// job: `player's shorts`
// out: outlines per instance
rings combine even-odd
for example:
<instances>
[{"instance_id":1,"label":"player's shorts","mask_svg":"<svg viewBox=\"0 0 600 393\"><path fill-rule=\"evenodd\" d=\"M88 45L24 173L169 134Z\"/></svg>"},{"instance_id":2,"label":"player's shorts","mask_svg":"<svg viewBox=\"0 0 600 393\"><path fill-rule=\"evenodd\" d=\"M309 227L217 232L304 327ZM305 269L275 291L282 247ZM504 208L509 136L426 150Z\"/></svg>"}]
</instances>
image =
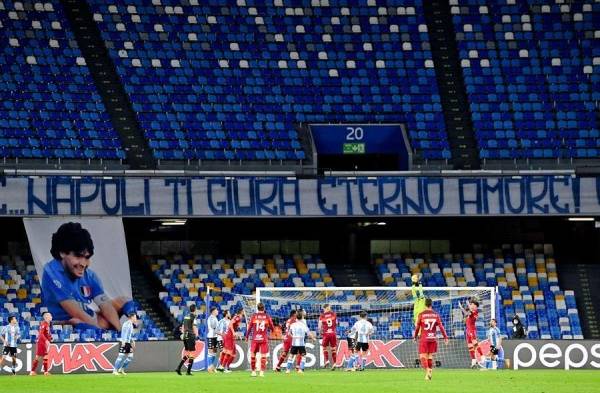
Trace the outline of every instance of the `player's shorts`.
<instances>
[{"instance_id":1,"label":"player's shorts","mask_svg":"<svg viewBox=\"0 0 600 393\"><path fill-rule=\"evenodd\" d=\"M15 357L17 353L17 349L18 348L14 347L5 346L2 353L4 356L8 356Z\"/></svg>"},{"instance_id":2,"label":"player's shorts","mask_svg":"<svg viewBox=\"0 0 600 393\"><path fill-rule=\"evenodd\" d=\"M435 340L421 340L419 343L419 354L432 354L437 352L437 341Z\"/></svg>"},{"instance_id":3,"label":"player's shorts","mask_svg":"<svg viewBox=\"0 0 600 393\"><path fill-rule=\"evenodd\" d=\"M264 355L269 353L268 343L265 341L258 342L254 341L251 342L250 352L253 353L257 353L259 352Z\"/></svg>"},{"instance_id":4,"label":"player's shorts","mask_svg":"<svg viewBox=\"0 0 600 393\"><path fill-rule=\"evenodd\" d=\"M131 343L126 343L122 345L121 345L119 349L119 353L124 354L130 354L132 351L132 347Z\"/></svg>"},{"instance_id":5,"label":"player's shorts","mask_svg":"<svg viewBox=\"0 0 600 393\"><path fill-rule=\"evenodd\" d=\"M478 341L477 336L477 332L475 331L467 331L465 337L468 344L477 343Z\"/></svg>"},{"instance_id":6,"label":"player's shorts","mask_svg":"<svg viewBox=\"0 0 600 393\"><path fill-rule=\"evenodd\" d=\"M336 349L337 347L337 336L334 334L324 334L323 336L322 343L322 347L325 348L329 346L330 347Z\"/></svg>"},{"instance_id":7,"label":"player's shorts","mask_svg":"<svg viewBox=\"0 0 600 393\"><path fill-rule=\"evenodd\" d=\"M45 356L48 354L49 348L50 343L48 342L44 343L38 342L36 346L36 356Z\"/></svg>"},{"instance_id":8,"label":"player's shorts","mask_svg":"<svg viewBox=\"0 0 600 393\"><path fill-rule=\"evenodd\" d=\"M304 346L292 346L291 349L290 353L293 355L302 355L302 356L306 355L306 347Z\"/></svg>"},{"instance_id":9,"label":"player's shorts","mask_svg":"<svg viewBox=\"0 0 600 393\"><path fill-rule=\"evenodd\" d=\"M228 353L232 355L235 354L235 340L233 336L234 335L225 335L223 342L223 351Z\"/></svg>"},{"instance_id":10,"label":"player's shorts","mask_svg":"<svg viewBox=\"0 0 600 393\"><path fill-rule=\"evenodd\" d=\"M287 353L289 353L291 349L292 345L292 339L290 338L283 340L283 345L282 352Z\"/></svg>"},{"instance_id":11,"label":"player's shorts","mask_svg":"<svg viewBox=\"0 0 600 393\"><path fill-rule=\"evenodd\" d=\"M195 351L196 347L196 342L195 338L191 337L193 338L184 338L183 342L184 344L184 350L187 351Z\"/></svg>"},{"instance_id":12,"label":"player's shorts","mask_svg":"<svg viewBox=\"0 0 600 393\"><path fill-rule=\"evenodd\" d=\"M352 350L356 349L356 342L354 338L348 337L346 339L348 345L348 349Z\"/></svg>"},{"instance_id":13,"label":"player's shorts","mask_svg":"<svg viewBox=\"0 0 600 393\"><path fill-rule=\"evenodd\" d=\"M497 352L496 357L497 355L497 360L504 360L504 351L502 347L500 346L501 347L496 347Z\"/></svg>"},{"instance_id":14,"label":"player's shorts","mask_svg":"<svg viewBox=\"0 0 600 393\"><path fill-rule=\"evenodd\" d=\"M496 347L492 345L491 347L490 345L490 353L494 355L498 355L499 351L500 350Z\"/></svg>"},{"instance_id":15,"label":"player's shorts","mask_svg":"<svg viewBox=\"0 0 600 393\"><path fill-rule=\"evenodd\" d=\"M217 338L217 348L220 352L221 351L223 350L223 339L221 339Z\"/></svg>"},{"instance_id":16,"label":"player's shorts","mask_svg":"<svg viewBox=\"0 0 600 393\"><path fill-rule=\"evenodd\" d=\"M361 351L365 352L369 350L369 345L370 344L366 343L357 342L355 347L357 351Z\"/></svg>"},{"instance_id":17,"label":"player's shorts","mask_svg":"<svg viewBox=\"0 0 600 393\"><path fill-rule=\"evenodd\" d=\"M208 341L208 350L214 351L218 346L218 342L217 337L211 337L207 339Z\"/></svg>"}]
</instances>

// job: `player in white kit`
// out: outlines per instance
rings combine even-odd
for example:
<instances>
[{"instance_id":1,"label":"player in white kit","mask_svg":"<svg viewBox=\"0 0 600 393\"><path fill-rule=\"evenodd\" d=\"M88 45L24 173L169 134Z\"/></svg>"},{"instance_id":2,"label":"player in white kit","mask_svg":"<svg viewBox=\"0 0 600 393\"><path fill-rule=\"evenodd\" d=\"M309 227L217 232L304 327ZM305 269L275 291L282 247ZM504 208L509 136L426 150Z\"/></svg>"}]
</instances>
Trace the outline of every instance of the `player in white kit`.
<instances>
[{"instance_id":1,"label":"player in white kit","mask_svg":"<svg viewBox=\"0 0 600 393\"><path fill-rule=\"evenodd\" d=\"M304 313L300 311L297 315L297 319L290 327L290 333L292 337L292 344L290 352L292 356L295 356L296 366L297 373L303 373L304 367L304 363L303 358L306 354L305 339L307 336L311 339L315 338L314 334L309 329L304 319ZM290 373L293 362L288 362L288 367L285 373Z\"/></svg>"},{"instance_id":2,"label":"player in white kit","mask_svg":"<svg viewBox=\"0 0 600 393\"><path fill-rule=\"evenodd\" d=\"M367 320L367 314L365 311L361 311L359 315L359 320L352 326L351 333L356 333L356 350L360 356L360 361L357 370L364 371L366 363L366 358L369 348L369 339L371 335L374 331L373 325Z\"/></svg>"}]
</instances>

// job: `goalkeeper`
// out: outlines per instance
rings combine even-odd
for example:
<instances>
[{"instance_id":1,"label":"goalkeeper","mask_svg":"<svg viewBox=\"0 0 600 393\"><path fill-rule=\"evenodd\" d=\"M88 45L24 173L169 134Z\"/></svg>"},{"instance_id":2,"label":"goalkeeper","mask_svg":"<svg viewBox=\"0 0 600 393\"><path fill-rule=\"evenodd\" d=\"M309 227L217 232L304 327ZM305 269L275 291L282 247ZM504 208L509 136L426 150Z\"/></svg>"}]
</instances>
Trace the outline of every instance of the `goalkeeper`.
<instances>
[{"instance_id":1,"label":"goalkeeper","mask_svg":"<svg viewBox=\"0 0 600 393\"><path fill-rule=\"evenodd\" d=\"M413 309L413 324L416 324L419 314L426 309L425 302L425 297L423 291L423 287L418 274L414 274L411 278L412 282L412 287Z\"/></svg>"}]
</instances>

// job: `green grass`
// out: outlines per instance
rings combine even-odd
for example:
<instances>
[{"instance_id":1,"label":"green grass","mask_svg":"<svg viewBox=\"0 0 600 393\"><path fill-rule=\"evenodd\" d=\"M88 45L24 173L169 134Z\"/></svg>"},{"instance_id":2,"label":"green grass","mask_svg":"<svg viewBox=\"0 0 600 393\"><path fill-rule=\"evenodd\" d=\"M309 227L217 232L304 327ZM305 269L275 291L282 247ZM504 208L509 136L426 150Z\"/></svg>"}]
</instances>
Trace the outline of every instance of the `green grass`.
<instances>
[{"instance_id":1,"label":"green grass","mask_svg":"<svg viewBox=\"0 0 600 393\"><path fill-rule=\"evenodd\" d=\"M560 370L542 371L492 371L484 372L468 370L435 370L433 381L424 381L422 370L373 370L360 373L349 373L341 371L307 371L304 375L267 373L264 378L251 378L248 372L237 371L231 374L210 374L198 372L192 377L179 376L174 373L132 373L124 377L117 377L110 374L91 374L38 376L34 377L24 376L11 377L5 374L0 377L0 385L3 391L23 393L32 392L38 393L65 392L80 393L95 392L128 393L132 392L151 393L205 392L210 393L291 393L298 392L321 393L373 393L392 392L405 393L416 392L420 393L451 392L470 393L482 392L499 393L575 393L600 392L600 371L564 371Z\"/></svg>"}]
</instances>

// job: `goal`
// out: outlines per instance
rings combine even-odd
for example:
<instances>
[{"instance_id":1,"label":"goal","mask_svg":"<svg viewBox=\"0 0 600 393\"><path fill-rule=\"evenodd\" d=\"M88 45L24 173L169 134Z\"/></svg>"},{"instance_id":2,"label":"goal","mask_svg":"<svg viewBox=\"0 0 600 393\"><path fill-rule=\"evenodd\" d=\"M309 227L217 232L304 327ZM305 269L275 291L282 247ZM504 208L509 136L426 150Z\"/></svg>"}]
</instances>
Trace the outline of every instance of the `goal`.
<instances>
[{"instance_id":1,"label":"goal","mask_svg":"<svg viewBox=\"0 0 600 393\"><path fill-rule=\"evenodd\" d=\"M414 330L413 313L414 303L411 287L334 287L288 288L264 287L256 289L255 299L243 298L239 299L245 304L246 312L250 314L257 303L262 302L273 319L281 325L285 324L291 310L305 310L308 327L312 332L317 332L318 320L324 304L329 304L338 316L338 334L337 364L342 367L351 353L346 340L347 334L361 311L366 311L376 330L370 339L370 349L366 359L367 367L376 368L406 368L419 367L417 345L411 340ZM476 298L479 303L478 333L484 354L490 346L485 339L490 320L496 316L496 289L492 287L424 287L423 292L424 296L433 299L433 307L440 315L450 339L448 346L439 340L436 362L438 367L451 368L463 368L471 366L465 338L465 320L458 304L465 305L469 299ZM308 356L306 366L310 368L318 368L325 366L325 358L318 340L307 343ZM272 340L271 345L273 358L277 359L281 340Z\"/></svg>"}]
</instances>

